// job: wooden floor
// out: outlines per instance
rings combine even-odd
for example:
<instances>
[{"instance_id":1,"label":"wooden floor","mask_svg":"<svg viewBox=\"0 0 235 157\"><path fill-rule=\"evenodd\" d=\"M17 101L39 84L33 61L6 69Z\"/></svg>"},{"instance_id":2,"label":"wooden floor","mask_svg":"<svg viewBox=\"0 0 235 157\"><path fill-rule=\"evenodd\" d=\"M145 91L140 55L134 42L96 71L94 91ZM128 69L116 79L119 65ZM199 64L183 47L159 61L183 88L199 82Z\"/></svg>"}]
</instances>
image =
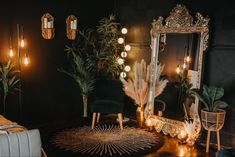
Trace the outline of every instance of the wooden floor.
<instances>
[{"instance_id":1,"label":"wooden floor","mask_svg":"<svg viewBox=\"0 0 235 157\"><path fill-rule=\"evenodd\" d=\"M163 146L159 149L140 156L147 157L215 157L215 153L216 151L215 147L211 146L210 151L210 153L206 153L205 150L204 142L198 142L192 147L188 146L184 144L179 144L179 143L178 139L169 137L170 136L163 135L161 132L160 134L156 133L157 134L162 138L164 142ZM41 135L44 149L45 149L48 156L49 157L66 157L81 156L81 154L72 153L68 151L64 151L57 148L51 144L51 140L54 135L59 131L70 128L86 125L90 125L91 123L91 119L80 119L71 121L62 121L51 124L42 125L40 126L35 126L31 128L39 128ZM118 124L115 117L110 118L110 117L103 118L103 120L101 116L101 123L116 123ZM129 122L124 123L124 127L126 125L130 126L131 125L136 125L135 121L134 120L130 120ZM201 141L205 141L202 138ZM139 155L134 155L137 156Z\"/></svg>"}]
</instances>

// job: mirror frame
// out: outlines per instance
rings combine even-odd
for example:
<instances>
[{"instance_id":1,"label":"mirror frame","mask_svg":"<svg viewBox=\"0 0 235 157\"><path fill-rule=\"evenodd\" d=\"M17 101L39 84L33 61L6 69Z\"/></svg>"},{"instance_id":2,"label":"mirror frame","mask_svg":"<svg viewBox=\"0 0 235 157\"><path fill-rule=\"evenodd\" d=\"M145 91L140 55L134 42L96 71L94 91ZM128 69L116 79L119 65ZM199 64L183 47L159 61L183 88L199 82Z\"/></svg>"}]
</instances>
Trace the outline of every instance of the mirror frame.
<instances>
[{"instance_id":1,"label":"mirror frame","mask_svg":"<svg viewBox=\"0 0 235 157\"><path fill-rule=\"evenodd\" d=\"M156 81L156 72L158 60L158 54L162 52L160 52L160 38L161 34L172 33L178 33L182 34L189 33L198 33L200 34L198 55L198 65L197 69L195 86L193 87L200 89L201 85L203 68L204 53L207 49L208 45L209 32L209 28L208 24L210 19L207 17L203 17L198 11L196 14L196 20L194 21L193 17L189 13L185 5L177 4L170 13L169 17L166 18L164 23L164 18L160 15L157 20L154 19L152 23L152 28L150 32L151 36L151 60L149 93L149 97L148 102L146 108L146 113L145 117L151 118L152 124L158 132L162 131L165 134L169 134L173 137L179 134L180 130L185 129L185 122L158 116L153 114L154 108L154 92ZM199 101L195 96L195 101L192 105L190 110L193 111L192 117L194 130L193 137L188 137L188 141L194 142L198 137L201 130L201 125L200 118L198 114L198 105Z\"/></svg>"}]
</instances>

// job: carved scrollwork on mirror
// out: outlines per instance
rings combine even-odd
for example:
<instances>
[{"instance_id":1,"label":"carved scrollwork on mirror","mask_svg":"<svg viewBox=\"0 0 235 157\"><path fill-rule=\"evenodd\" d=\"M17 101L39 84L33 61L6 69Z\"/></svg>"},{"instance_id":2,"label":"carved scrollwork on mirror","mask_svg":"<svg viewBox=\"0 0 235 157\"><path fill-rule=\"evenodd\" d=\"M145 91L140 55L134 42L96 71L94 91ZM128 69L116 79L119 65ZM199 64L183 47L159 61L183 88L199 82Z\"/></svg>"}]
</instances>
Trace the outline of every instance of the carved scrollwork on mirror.
<instances>
[{"instance_id":1,"label":"carved scrollwork on mirror","mask_svg":"<svg viewBox=\"0 0 235 157\"><path fill-rule=\"evenodd\" d=\"M187 140L186 140L188 144L194 144L194 143L198 137L201 130L201 125L200 118L198 114L198 101L197 97L193 97L191 104L189 108L189 115L191 120L186 122L183 120L174 119L166 117L160 117L154 114L154 97L150 96L154 94L155 90L156 78L156 72L155 70L158 65L158 62L165 64L165 73L168 78L170 82L174 82L178 75L179 75L188 79L191 85L190 88L195 88L200 89L201 85L202 78L204 53L208 47L209 29L208 24L210 18L202 16L200 13L196 13L195 20L189 13L189 12L185 6L181 4L177 4L170 13L169 17L165 18L165 19L160 15L157 20L153 19L152 28L150 32L151 36L151 50L152 48L151 57L150 80L149 97L148 102L146 107L147 109L145 114L147 118L151 119L152 125L155 127L156 131L171 135L172 137L176 136L180 136L180 133L183 129L187 134ZM182 108L185 110L184 114L188 114L185 108ZM183 69L180 72L180 66ZM176 67L178 68L176 73Z\"/></svg>"}]
</instances>

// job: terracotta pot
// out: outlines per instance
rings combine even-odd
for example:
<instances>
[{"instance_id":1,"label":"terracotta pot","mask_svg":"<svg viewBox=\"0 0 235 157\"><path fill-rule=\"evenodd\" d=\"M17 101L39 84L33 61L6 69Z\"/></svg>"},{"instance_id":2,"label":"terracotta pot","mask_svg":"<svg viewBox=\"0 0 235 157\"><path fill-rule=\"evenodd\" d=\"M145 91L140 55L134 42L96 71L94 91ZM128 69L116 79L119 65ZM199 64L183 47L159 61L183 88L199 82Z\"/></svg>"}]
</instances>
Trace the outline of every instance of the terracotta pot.
<instances>
[{"instance_id":1,"label":"terracotta pot","mask_svg":"<svg viewBox=\"0 0 235 157\"><path fill-rule=\"evenodd\" d=\"M204 109L201 110L201 114L202 124L204 128L205 129L211 131L218 131L222 128L224 124L225 114L226 114L225 110L221 109L218 110L218 112L212 112L206 111L208 110L204 108Z\"/></svg>"},{"instance_id":2,"label":"terracotta pot","mask_svg":"<svg viewBox=\"0 0 235 157\"><path fill-rule=\"evenodd\" d=\"M137 107L136 114L136 118L138 125L140 128L144 127L145 122L144 113L144 107Z\"/></svg>"}]
</instances>

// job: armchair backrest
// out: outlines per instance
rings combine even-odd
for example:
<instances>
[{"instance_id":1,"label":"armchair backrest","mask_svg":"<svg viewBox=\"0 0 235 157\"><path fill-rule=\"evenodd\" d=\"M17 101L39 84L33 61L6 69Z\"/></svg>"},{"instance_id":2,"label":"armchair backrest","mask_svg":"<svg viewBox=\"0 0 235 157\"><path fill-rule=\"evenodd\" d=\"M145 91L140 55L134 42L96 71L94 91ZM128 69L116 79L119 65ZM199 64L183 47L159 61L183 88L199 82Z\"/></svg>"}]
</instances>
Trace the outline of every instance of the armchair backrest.
<instances>
[{"instance_id":1,"label":"armchair backrest","mask_svg":"<svg viewBox=\"0 0 235 157\"><path fill-rule=\"evenodd\" d=\"M98 79L100 80L96 80L95 85L95 91L96 99L114 100L116 101L123 102L124 100L124 93L122 83L120 80L114 79L116 80L102 79Z\"/></svg>"},{"instance_id":2,"label":"armchair backrest","mask_svg":"<svg viewBox=\"0 0 235 157\"><path fill-rule=\"evenodd\" d=\"M0 157L41 157L41 141L40 134L38 129L34 129L32 130L27 130L23 132L19 132L10 134L0 134Z\"/></svg>"}]
</instances>

